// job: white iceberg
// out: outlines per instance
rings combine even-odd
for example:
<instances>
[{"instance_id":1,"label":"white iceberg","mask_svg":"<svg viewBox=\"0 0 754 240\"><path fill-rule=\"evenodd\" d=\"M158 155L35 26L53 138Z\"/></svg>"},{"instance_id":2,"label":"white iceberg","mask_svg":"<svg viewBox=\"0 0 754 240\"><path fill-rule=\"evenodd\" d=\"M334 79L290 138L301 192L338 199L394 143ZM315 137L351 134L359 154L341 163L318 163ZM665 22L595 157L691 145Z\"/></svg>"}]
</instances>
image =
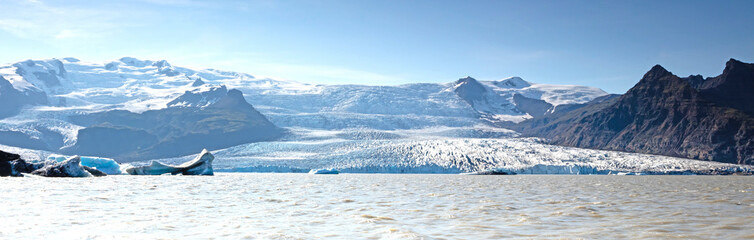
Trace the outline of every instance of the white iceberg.
<instances>
[{"instance_id":1,"label":"white iceberg","mask_svg":"<svg viewBox=\"0 0 754 240\"><path fill-rule=\"evenodd\" d=\"M81 158L78 156L73 156L61 162L46 162L45 166L32 172L32 174L41 176L50 177L90 177L94 176L81 165Z\"/></svg>"},{"instance_id":2,"label":"white iceberg","mask_svg":"<svg viewBox=\"0 0 754 240\"><path fill-rule=\"evenodd\" d=\"M133 166L129 165L125 167L124 171L131 175L154 175L171 174L175 175L179 174L186 175L214 175L212 164L214 157L207 149L203 149L203 151L194 159L177 166L164 164L157 161L152 161L150 165L140 166Z\"/></svg>"},{"instance_id":3,"label":"white iceberg","mask_svg":"<svg viewBox=\"0 0 754 240\"><path fill-rule=\"evenodd\" d=\"M340 172L339 170L330 168L332 169L313 169L309 171L309 174L339 174Z\"/></svg>"}]
</instances>

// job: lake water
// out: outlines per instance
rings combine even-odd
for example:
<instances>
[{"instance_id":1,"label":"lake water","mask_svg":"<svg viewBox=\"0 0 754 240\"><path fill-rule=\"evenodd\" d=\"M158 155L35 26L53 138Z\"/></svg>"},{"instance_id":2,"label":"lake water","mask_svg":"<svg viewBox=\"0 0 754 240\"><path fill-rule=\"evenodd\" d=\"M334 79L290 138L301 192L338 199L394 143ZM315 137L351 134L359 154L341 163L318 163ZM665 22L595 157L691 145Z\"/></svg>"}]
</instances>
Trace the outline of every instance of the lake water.
<instances>
[{"instance_id":1,"label":"lake water","mask_svg":"<svg viewBox=\"0 0 754 240\"><path fill-rule=\"evenodd\" d=\"M352 239L488 239L511 238L653 238L754 239L754 178L743 176L626 176L530 175L502 176L363 174L320 175L288 174L223 173L212 177L178 176L111 176L99 178L61 179L31 177L21 178L0 178L0 220L0 239L109 239L113 238L224 239L304 239L321 238Z\"/></svg>"}]
</instances>

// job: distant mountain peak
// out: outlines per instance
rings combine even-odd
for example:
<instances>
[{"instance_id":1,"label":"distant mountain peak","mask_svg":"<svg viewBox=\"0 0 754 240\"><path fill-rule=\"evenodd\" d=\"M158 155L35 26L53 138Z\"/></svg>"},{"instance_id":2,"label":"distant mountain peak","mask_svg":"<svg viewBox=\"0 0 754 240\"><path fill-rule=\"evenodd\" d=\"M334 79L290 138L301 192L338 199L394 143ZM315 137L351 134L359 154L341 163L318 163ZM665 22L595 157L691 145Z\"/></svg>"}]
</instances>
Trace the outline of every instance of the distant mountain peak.
<instances>
[{"instance_id":1,"label":"distant mountain peak","mask_svg":"<svg viewBox=\"0 0 754 240\"><path fill-rule=\"evenodd\" d=\"M477 81L476 79L470 76L467 76L460 78L455 82L458 83L468 82L475 81L473 82Z\"/></svg>"},{"instance_id":2,"label":"distant mountain peak","mask_svg":"<svg viewBox=\"0 0 754 240\"><path fill-rule=\"evenodd\" d=\"M521 88L530 87L531 83L528 82L519 77L515 76L498 81L492 83L494 84L494 85L499 87L506 88Z\"/></svg>"},{"instance_id":3,"label":"distant mountain peak","mask_svg":"<svg viewBox=\"0 0 754 240\"><path fill-rule=\"evenodd\" d=\"M482 100L483 96L487 89L479 82L475 79L469 76L457 80L455 83L454 91L464 100L473 106L475 104L472 102Z\"/></svg>"},{"instance_id":4,"label":"distant mountain peak","mask_svg":"<svg viewBox=\"0 0 754 240\"><path fill-rule=\"evenodd\" d=\"M162 68L168 68L173 66L165 60L160 60L153 63L152 66L154 66L161 69Z\"/></svg>"}]
</instances>

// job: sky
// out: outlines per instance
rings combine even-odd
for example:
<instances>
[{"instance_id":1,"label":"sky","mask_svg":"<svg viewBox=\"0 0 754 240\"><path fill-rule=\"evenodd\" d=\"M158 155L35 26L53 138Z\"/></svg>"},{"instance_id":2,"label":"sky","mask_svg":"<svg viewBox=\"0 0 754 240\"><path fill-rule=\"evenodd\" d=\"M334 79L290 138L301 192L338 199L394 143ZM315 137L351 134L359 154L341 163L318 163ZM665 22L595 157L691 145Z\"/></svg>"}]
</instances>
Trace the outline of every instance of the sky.
<instances>
[{"instance_id":1,"label":"sky","mask_svg":"<svg viewBox=\"0 0 754 240\"><path fill-rule=\"evenodd\" d=\"M175 66L220 69L248 73L256 76L320 84L349 84L392 85L421 82L450 82L467 75L482 80L496 80L516 75L534 83L581 85L599 87L611 93L623 93L631 87L656 63L679 76L695 74L715 76L721 73L727 60L733 58L746 62L754 62L754 1L639 1L577 1L573 0L531 1L357 0L331 1L327 0L287 1L262 0L230 1L171 0L103 1L0 0L0 65L26 60L72 57L91 62L108 62L125 56L155 60L165 59Z\"/></svg>"}]
</instances>

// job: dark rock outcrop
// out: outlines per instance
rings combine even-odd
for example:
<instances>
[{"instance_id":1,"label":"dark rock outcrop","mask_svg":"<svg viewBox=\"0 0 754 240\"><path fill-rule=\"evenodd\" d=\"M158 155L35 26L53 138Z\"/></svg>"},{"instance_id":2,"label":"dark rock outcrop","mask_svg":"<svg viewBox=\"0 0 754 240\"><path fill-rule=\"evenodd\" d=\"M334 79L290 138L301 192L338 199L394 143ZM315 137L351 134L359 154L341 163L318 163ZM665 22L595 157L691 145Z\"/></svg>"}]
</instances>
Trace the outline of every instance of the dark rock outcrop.
<instances>
[{"instance_id":1,"label":"dark rock outcrop","mask_svg":"<svg viewBox=\"0 0 754 240\"><path fill-rule=\"evenodd\" d=\"M679 78L658 65L654 67L632 88L622 96L598 102L593 102L577 109L545 118L529 120L515 126L526 135L548 138L554 144L579 147L657 154L739 164L754 164L754 118L751 113L754 108L754 64L746 64L732 59L727 63L723 74L700 82L700 77Z\"/></svg>"}]
</instances>

